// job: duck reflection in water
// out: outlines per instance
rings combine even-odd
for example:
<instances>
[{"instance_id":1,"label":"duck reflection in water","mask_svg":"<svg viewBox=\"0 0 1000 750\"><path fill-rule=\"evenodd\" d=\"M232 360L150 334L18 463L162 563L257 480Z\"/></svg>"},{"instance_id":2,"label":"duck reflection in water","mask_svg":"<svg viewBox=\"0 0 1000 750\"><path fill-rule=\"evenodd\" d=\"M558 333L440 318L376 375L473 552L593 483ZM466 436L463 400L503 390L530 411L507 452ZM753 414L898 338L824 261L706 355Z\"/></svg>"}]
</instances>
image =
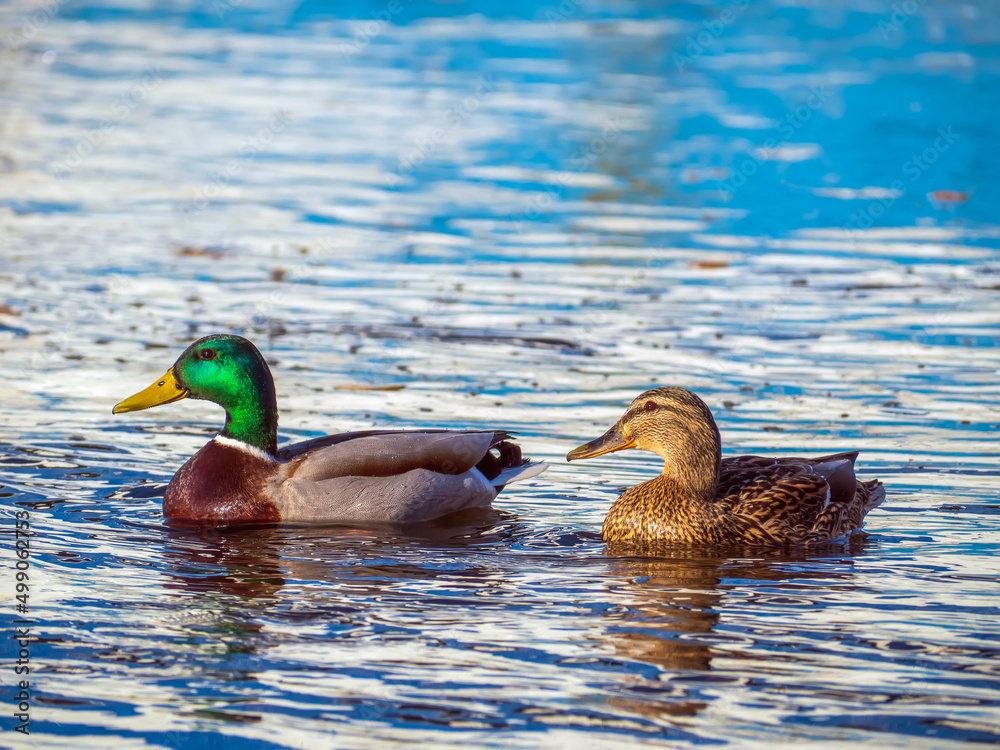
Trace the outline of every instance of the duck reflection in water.
<instances>
[{"instance_id":1,"label":"duck reflection in water","mask_svg":"<svg viewBox=\"0 0 1000 750\"><path fill-rule=\"evenodd\" d=\"M448 578L450 588L465 587L471 591L504 580L504 571L482 565L489 555L471 555L469 566L457 569L450 551L477 547L508 546L523 529L511 515L490 509L475 509L414 528L357 529L348 527L280 526L207 529L171 529L163 545L168 577L164 586L181 600L172 623L190 634L183 647L199 653L219 650L251 656L287 644L286 624L317 623L328 638L349 637L372 627L373 614L381 611L380 603L411 581L427 581L422 586L432 587L436 578ZM416 605L424 607L423 599L417 598ZM414 599L404 591L404 600Z\"/></svg>"},{"instance_id":2,"label":"duck reflection in water","mask_svg":"<svg viewBox=\"0 0 1000 750\"><path fill-rule=\"evenodd\" d=\"M486 603L492 609L488 619L521 618L521 585L503 552L526 543L526 527L493 511L491 517L423 529L423 533L343 528L276 527L172 532L166 546L171 578L167 585L183 597L188 630L212 635L184 642L192 649L225 649L228 653L261 654L273 647L289 647L289 630L281 624L322 626L297 640L306 654L314 654L316 633L323 643L346 637L345 648L364 640L435 641L441 628L459 625L487 638L474 646L512 658L510 642L489 640L493 629L476 630L474 608ZM636 720L687 731L685 719L719 706L720 695L739 688L746 680L744 667L733 671L730 660L754 658L753 633L726 624L740 608L768 600L768 606L797 606L802 598L801 580L850 581L852 563L842 550L827 557L812 550L808 557L779 553L720 552L677 548L660 550L655 558L615 557L614 545L606 546L604 561L590 538L567 555L574 560L586 553L600 577L587 594L598 602L597 613L588 617L577 655L603 653L596 661L612 664L612 671L596 671L604 706L578 710L582 716ZM787 605L771 598L778 587ZM550 652L562 660L564 643ZM712 662L723 657L728 665L720 668ZM524 644L533 653L544 645Z\"/></svg>"},{"instance_id":3,"label":"duck reflection in water","mask_svg":"<svg viewBox=\"0 0 1000 750\"><path fill-rule=\"evenodd\" d=\"M164 553L171 566L169 588L197 592L211 592L251 599L275 597L287 581L335 584L351 581L352 592L360 593L356 585L368 570L384 577L390 566L393 576L420 578L434 575L434 571L424 566L388 560L402 549L436 548L508 545L523 531L513 515L492 509L473 509L423 524L363 528L306 526L298 527L292 525L209 529L177 529L172 532ZM370 593L378 593L378 586L372 585ZM328 602L331 598L328 590L323 597Z\"/></svg>"},{"instance_id":4,"label":"duck reflection in water","mask_svg":"<svg viewBox=\"0 0 1000 750\"><path fill-rule=\"evenodd\" d=\"M747 681L745 666L735 670L713 666L714 659L755 659L754 634L743 629L726 627L732 605L748 605L767 599L770 606L802 607L804 592L800 581L824 579L839 587L853 580L852 554L861 553L863 540L856 537L848 554L842 546L823 551L800 553L685 548L667 544L646 552L649 557L612 557L609 573L616 578L611 598L623 605L607 615L609 621L603 633L619 658L655 667L655 674L628 668L628 686L609 702L617 709L648 718L695 716L719 701L718 692L737 689ZM605 554L636 554L634 544L621 549L609 543ZM774 597L774 586L780 586L785 593Z\"/></svg>"}]
</instances>

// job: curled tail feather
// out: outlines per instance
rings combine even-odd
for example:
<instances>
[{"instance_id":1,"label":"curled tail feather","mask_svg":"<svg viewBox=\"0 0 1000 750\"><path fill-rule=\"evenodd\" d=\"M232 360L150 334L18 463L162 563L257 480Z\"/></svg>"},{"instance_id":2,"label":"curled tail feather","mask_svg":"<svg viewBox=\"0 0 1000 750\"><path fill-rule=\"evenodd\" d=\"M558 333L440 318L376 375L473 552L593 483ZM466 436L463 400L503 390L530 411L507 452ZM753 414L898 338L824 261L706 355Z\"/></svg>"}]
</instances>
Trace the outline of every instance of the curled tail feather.
<instances>
[{"instance_id":1,"label":"curled tail feather","mask_svg":"<svg viewBox=\"0 0 1000 750\"><path fill-rule=\"evenodd\" d=\"M523 458L519 446L505 440L499 440L476 466L497 490L501 491L506 484L535 476L548 469L548 464L544 462L533 462Z\"/></svg>"}]
</instances>

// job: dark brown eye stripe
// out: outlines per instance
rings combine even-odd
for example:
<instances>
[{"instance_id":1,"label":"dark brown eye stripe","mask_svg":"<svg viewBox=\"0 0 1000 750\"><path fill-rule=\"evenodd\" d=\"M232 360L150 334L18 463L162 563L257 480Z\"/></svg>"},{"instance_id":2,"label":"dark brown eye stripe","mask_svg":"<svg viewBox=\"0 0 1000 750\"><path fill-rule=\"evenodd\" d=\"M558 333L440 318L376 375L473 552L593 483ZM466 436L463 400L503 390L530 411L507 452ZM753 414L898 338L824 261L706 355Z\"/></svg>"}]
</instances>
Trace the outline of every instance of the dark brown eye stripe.
<instances>
[{"instance_id":1,"label":"dark brown eye stripe","mask_svg":"<svg viewBox=\"0 0 1000 750\"><path fill-rule=\"evenodd\" d=\"M622 421L626 422L639 416L649 413L658 412L665 418L672 414L677 414L678 410L672 405L659 403L649 400L640 404L630 407L622 417ZM650 404L654 404L652 410L647 406Z\"/></svg>"},{"instance_id":2,"label":"dark brown eye stripe","mask_svg":"<svg viewBox=\"0 0 1000 750\"><path fill-rule=\"evenodd\" d=\"M636 406L638 407L633 407L627 410L623 416L621 422L626 423L644 413L644 409L640 406Z\"/></svg>"}]
</instances>

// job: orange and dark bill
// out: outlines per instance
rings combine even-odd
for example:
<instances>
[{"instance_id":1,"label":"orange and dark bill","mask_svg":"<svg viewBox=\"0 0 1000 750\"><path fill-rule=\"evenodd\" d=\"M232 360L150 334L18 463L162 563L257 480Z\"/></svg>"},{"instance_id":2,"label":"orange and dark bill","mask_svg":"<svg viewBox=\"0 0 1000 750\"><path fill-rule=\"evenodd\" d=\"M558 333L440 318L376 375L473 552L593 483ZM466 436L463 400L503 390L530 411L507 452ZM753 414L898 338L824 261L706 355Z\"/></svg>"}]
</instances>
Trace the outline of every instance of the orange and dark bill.
<instances>
[{"instance_id":1,"label":"orange and dark bill","mask_svg":"<svg viewBox=\"0 0 1000 750\"><path fill-rule=\"evenodd\" d=\"M145 389L133 395L116 405L113 409L114 414L141 410L186 398L189 392L179 387L171 369L161 378Z\"/></svg>"},{"instance_id":2,"label":"orange and dark bill","mask_svg":"<svg viewBox=\"0 0 1000 750\"><path fill-rule=\"evenodd\" d=\"M635 440L625 434L620 423L617 423L602 436L592 441L574 449L567 454L567 461L591 458L607 453L635 447Z\"/></svg>"}]
</instances>

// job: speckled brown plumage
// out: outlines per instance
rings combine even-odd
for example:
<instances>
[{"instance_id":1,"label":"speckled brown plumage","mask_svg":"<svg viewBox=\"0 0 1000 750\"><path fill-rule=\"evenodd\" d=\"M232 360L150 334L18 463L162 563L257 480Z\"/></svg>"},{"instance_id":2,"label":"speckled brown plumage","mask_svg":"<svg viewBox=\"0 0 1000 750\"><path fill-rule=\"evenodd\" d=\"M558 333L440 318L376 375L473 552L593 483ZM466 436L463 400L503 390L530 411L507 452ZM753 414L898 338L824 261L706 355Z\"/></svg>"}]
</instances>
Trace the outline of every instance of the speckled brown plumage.
<instances>
[{"instance_id":1,"label":"speckled brown plumage","mask_svg":"<svg viewBox=\"0 0 1000 750\"><path fill-rule=\"evenodd\" d=\"M650 450L665 458L664 472L658 477L626 490L613 505L605 519L601 536L606 542L619 544L657 542L762 547L818 544L842 537L861 528L865 515L884 500L884 489L878 480L859 482L854 475L855 451L814 458L773 458L743 456L721 460L721 442L711 411L695 394L681 388L657 388L640 395L621 419L606 435L571 452L568 458L586 458L629 447Z\"/></svg>"}]
</instances>

